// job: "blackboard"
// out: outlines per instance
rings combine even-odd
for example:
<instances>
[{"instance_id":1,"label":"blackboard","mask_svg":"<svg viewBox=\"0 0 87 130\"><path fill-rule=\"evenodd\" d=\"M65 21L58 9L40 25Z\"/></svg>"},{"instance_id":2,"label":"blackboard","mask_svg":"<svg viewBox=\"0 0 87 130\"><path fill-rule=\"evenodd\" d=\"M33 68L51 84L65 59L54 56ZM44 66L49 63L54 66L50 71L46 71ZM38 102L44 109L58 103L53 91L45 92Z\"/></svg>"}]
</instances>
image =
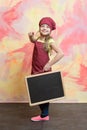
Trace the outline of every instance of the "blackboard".
<instances>
[{"instance_id":1,"label":"blackboard","mask_svg":"<svg viewBox=\"0 0 87 130\"><path fill-rule=\"evenodd\" d=\"M61 72L48 72L46 73L38 74L25 77L26 84L28 93L29 100L29 104L30 106L37 105L52 101L58 98L63 97L64 97L64 92L62 79Z\"/></svg>"}]
</instances>

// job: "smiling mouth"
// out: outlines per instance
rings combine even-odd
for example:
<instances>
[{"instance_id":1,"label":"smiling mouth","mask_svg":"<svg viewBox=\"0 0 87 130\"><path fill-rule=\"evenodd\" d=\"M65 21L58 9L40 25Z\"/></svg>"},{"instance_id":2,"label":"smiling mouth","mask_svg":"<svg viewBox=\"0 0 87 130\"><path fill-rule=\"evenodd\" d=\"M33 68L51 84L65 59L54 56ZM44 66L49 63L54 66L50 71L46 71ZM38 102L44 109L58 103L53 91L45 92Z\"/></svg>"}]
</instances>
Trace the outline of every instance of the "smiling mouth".
<instances>
[{"instance_id":1,"label":"smiling mouth","mask_svg":"<svg viewBox=\"0 0 87 130\"><path fill-rule=\"evenodd\" d=\"M49 31L43 30L42 31L42 32L47 33Z\"/></svg>"}]
</instances>

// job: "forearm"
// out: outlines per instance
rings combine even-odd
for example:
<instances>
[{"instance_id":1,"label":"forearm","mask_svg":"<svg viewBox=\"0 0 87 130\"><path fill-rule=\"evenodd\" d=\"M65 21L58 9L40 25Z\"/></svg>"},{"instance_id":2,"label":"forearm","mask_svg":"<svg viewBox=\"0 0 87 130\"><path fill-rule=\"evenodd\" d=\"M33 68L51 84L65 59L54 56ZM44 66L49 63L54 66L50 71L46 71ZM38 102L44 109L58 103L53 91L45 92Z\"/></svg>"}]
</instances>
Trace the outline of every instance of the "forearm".
<instances>
[{"instance_id":1,"label":"forearm","mask_svg":"<svg viewBox=\"0 0 87 130\"><path fill-rule=\"evenodd\" d=\"M34 34L35 33L32 32L28 33L29 40L34 43L36 40L34 36Z\"/></svg>"},{"instance_id":2,"label":"forearm","mask_svg":"<svg viewBox=\"0 0 87 130\"><path fill-rule=\"evenodd\" d=\"M35 42L35 40L33 36L29 36L29 38L31 42Z\"/></svg>"},{"instance_id":3,"label":"forearm","mask_svg":"<svg viewBox=\"0 0 87 130\"><path fill-rule=\"evenodd\" d=\"M57 54L52 60L51 60L44 66L43 70L46 71L50 70L50 69L52 66L53 65L61 59L64 55L63 53L60 55Z\"/></svg>"},{"instance_id":4,"label":"forearm","mask_svg":"<svg viewBox=\"0 0 87 130\"><path fill-rule=\"evenodd\" d=\"M53 59L48 62L49 65L51 66L58 62L61 58L62 60L63 55L64 56L63 52L62 54L57 54Z\"/></svg>"}]
</instances>

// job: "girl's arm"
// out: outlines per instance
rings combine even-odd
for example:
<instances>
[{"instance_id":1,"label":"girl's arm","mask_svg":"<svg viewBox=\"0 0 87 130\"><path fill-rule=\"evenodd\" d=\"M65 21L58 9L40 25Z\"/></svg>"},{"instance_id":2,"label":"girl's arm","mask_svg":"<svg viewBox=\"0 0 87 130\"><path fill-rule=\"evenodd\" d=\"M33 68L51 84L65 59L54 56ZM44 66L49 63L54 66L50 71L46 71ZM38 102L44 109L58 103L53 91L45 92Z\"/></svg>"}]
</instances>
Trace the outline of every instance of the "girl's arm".
<instances>
[{"instance_id":1,"label":"girl's arm","mask_svg":"<svg viewBox=\"0 0 87 130\"><path fill-rule=\"evenodd\" d=\"M35 33L31 32L29 33L28 34L29 39L33 44L36 40L34 36L34 34Z\"/></svg>"},{"instance_id":2,"label":"girl's arm","mask_svg":"<svg viewBox=\"0 0 87 130\"><path fill-rule=\"evenodd\" d=\"M51 44L52 50L54 50L56 52L56 56L44 66L44 71L46 71L50 70L51 66L53 65L61 59L64 55L64 54L60 48L58 48L53 44Z\"/></svg>"}]
</instances>

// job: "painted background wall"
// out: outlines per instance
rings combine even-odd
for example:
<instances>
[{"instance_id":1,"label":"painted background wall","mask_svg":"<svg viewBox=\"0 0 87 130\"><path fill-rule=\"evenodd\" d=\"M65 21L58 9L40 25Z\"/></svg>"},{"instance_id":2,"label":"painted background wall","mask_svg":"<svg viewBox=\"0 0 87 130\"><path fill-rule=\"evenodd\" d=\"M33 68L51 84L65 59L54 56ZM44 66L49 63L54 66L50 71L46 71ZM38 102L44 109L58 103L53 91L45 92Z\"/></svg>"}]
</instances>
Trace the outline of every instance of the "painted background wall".
<instances>
[{"instance_id":1,"label":"painted background wall","mask_svg":"<svg viewBox=\"0 0 87 130\"><path fill-rule=\"evenodd\" d=\"M27 89L26 89L24 77L27 75L30 75L31 69L32 54L33 48L33 44L29 42L28 36L27 33L31 31L35 31L34 32L38 31L38 23L41 18L45 16L49 16L53 18L56 22L57 24L57 28L52 35L54 38L56 42L55 44L60 46L63 51L65 55L63 59L54 66L53 65L53 70L57 70L62 72L64 88L65 92L65 98L64 98L57 102L87 102L87 0L32 0L0 0L0 102L27 102L28 100Z\"/></svg>"}]
</instances>

